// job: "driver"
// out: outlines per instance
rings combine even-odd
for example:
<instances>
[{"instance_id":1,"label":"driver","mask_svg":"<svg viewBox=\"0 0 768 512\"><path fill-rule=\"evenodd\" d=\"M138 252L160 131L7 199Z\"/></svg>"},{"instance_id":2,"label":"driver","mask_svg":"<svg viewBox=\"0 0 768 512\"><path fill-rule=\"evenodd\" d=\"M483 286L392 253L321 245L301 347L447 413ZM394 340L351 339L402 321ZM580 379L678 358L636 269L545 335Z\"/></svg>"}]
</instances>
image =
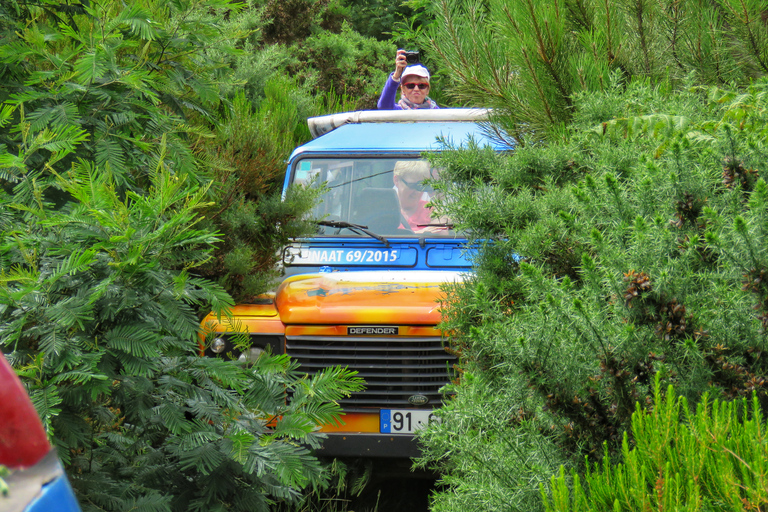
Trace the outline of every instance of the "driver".
<instances>
[{"instance_id":1,"label":"driver","mask_svg":"<svg viewBox=\"0 0 768 512\"><path fill-rule=\"evenodd\" d=\"M394 167L393 180L400 204L401 212L408 224L408 228L415 232L431 231L427 225L431 223L432 209L427 206L429 196L425 193L429 187L423 185L423 181L430 178L430 166L425 160L416 160L414 161L398 161Z\"/></svg>"}]
</instances>

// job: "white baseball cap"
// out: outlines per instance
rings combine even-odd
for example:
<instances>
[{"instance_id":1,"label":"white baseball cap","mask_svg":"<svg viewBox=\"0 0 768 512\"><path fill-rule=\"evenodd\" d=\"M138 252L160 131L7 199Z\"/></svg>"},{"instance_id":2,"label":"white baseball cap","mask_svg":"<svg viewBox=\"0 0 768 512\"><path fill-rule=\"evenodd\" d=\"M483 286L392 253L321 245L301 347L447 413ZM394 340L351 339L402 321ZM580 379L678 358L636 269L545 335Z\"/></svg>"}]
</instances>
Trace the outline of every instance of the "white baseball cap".
<instances>
[{"instance_id":1,"label":"white baseball cap","mask_svg":"<svg viewBox=\"0 0 768 512\"><path fill-rule=\"evenodd\" d=\"M430 74L426 67L420 64L410 66L406 67L402 74L403 79L407 76L416 76L424 78L428 81L430 80Z\"/></svg>"}]
</instances>

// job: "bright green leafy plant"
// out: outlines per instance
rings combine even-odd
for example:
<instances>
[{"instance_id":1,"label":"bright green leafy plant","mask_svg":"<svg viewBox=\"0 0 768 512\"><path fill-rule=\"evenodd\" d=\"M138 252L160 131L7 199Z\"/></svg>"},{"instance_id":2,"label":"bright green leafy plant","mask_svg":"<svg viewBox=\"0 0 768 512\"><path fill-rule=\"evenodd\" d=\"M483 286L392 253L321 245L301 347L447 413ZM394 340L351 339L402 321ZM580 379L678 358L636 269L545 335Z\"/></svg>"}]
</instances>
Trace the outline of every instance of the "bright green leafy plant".
<instances>
[{"instance_id":1,"label":"bright green leafy plant","mask_svg":"<svg viewBox=\"0 0 768 512\"><path fill-rule=\"evenodd\" d=\"M703 510L759 510L768 503L766 488L766 427L761 405L757 397L732 401L711 401L704 395L693 413L684 398L675 396L672 385L664 395L657 380L654 396L654 406L649 413L638 404L632 419L631 431L624 434L620 463L614 464L607 455L601 465L590 466L583 478L574 472L568 478L562 468L559 476L553 476L548 492L541 486L546 512L605 510L621 511L652 510L698 511Z\"/></svg>"},{"instance_id":2,"label":"bright green leafy plant","mask_svg":"<svg viewBox=\"0 0 768 512\"><path fill-rule=\"evenodd\" d=\"M214 50L238 54L232 43L239 33L223 33L223 21L237 16L241 5L228 2L137 2L130 6L107 1L66 4L55 2L2 4L0 53L4 81L0 118L0 346L20 374L64 463L85 510L267 510L272 501L296 499L305 487L322 486L327 478L310 451L317 443L316 425L339 418L338 398L360 387L360 380L341 368L309 379L286 357L263 356L252 366L200 357L199 312L211 310L223 315L234 301L222 286L201 276L201 267L209 263L222 239L210 215L223 196L211 183L217 163L194 144L216 135L211 126L228 104L219 87L229 76ZM277 219L288 232L308 200Z\"/></svg>"},{"instance_id":3,"label":"bright green leafy plant","mask_svg":"<svg viewBox=\"0 0 768 512\"><path fill-rule=\"evenodd\" d=\"M127 510L140 505L148 510L209 510L227 505L244 510L267 509L268 498L293 499L306 485L320 485L324 480L321 468L308 449L318 442L312 433L319 423L334 421L340 412L335 400L360 386L350 373L339 368L308 381L286 357L263 357L252 367L199 356L197 306L208 303L221 313L232 301L219 286L194 276L194 267L209 257L216 235L196 227L199 209L204 207L205 189L191 187L162 167L155 175L147 197L130 193L121 200L110 177L84 162L58 178L60 187L73 198L63 207L53 210L44 201L21 204L18 197L2 197L6 223L2 238L3 274L0 338L6 353L30 388L30 394L66 465L86 510ZM39 198L45 193L32 183L31 196ZM286 389L294 394L290 405L285 402Z\"/></svg>"}]
</instances>

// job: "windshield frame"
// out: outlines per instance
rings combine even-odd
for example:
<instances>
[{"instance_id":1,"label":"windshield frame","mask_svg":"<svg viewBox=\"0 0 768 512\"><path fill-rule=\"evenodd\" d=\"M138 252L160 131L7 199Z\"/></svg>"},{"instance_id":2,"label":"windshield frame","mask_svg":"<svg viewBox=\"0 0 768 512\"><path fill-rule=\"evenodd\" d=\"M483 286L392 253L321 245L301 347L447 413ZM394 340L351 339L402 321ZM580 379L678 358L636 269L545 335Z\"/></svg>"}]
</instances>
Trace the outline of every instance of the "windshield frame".
<instances>
[{"instance_id":1,"label":"windshield frame","mask_svg":"<svg viewBox=\"0 0 768 512\"><path fill-rule=\"evenodd\" d=\"M302 162L322 160L338 161L379 160L422 160L427 161L426 155L435 151L421 152L392 152L388 151L374 152L363 152L353 151L340 153L336 152L306 151L295 154L290 161L286 175L284 191L295 184ZM430 226L434 226L436 232L415 232L408 229L400 229L395 232L390 231L380 232L369 226L369 230L388 239L416 238L422 240L426 238L439 240L454 239L466 239L466 234L455 231L450 223L446 223L440 228L441 223L437 219L434 223L430 222ZM308 238L337 239L371 239L370 236L355 230L342 228L333 230L333 232L320 232L312 234ZM361 224L357 218L338 218L325 214L317 216L317 211L313 209L312 214L316 221L337 221ZM378 174L372 174L370 178L375 178ZM357 177L348 183L358 181ZM392 188L396 188L393 183Z\"/></svg>"}]
</instances>

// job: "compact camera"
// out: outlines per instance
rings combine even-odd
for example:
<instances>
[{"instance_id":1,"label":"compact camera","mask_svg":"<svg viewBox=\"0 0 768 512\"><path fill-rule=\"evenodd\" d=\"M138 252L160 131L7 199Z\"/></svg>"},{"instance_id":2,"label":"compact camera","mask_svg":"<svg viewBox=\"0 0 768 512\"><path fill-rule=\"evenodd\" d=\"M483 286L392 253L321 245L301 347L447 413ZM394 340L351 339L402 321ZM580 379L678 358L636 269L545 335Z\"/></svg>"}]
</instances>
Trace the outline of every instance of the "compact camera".
<instances>
[{"instance_id":1,"label":"compact camera","mask_svg":"<svg viewBox=\"0 0 768 512\"><path fill-rule=\"evenodd\" d=\"M420 62L420 58L419 51L405 51L404 56L405 54L406 61L408 65L417 64Z\"/></svg>"}]
</instances>

